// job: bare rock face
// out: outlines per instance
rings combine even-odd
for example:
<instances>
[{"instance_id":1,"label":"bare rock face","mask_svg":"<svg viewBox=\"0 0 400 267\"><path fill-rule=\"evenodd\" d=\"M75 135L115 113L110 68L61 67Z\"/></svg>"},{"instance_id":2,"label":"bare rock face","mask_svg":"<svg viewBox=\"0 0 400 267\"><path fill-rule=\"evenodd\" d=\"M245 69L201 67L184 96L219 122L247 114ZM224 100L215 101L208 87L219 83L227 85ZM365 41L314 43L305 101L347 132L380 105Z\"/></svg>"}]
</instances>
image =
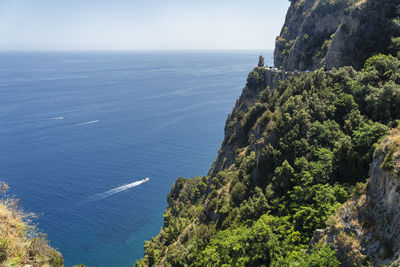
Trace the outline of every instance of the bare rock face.
<instances>
[{"instance_id":1,"label":"bare rock face","mask_svg":"<svg viewBox=\"0 0 400 267\"><path fill-rule=\"evenodd\" d=\"M370 179L366 185L359 184L356 188L352 198L343 205L338 211L336 215L329 218L327 222L328 228L316 231L310 244L310 248L317 243L332 244L337 251L337 255L343 266L351 266L363 264L370 264L377 266L382 264L396 266L400 263L400 177L399 173L400 159L400 130L394 129L390 135L380 144L375 153L373 162L370 169Z\"/></svg>"},{"instance_id":2,"label":"bare rock face","mask_svg":"<svg viewBox=\"0 0 400 267\"><path fill-rule=\"evenodd\" d=\"M291 5L287 14L285 23L280 34L276 40L276 46L274 54L275 66L281 69L292 70L313 70L325 67L329 69L342 66L352 66L356 69L360 69L367 58L377 52L385 53L390 41L389 31L393 31L391 20L396 13L394 5L400 1L396 0L292 0Z\"/></svg>"}]
</instances>

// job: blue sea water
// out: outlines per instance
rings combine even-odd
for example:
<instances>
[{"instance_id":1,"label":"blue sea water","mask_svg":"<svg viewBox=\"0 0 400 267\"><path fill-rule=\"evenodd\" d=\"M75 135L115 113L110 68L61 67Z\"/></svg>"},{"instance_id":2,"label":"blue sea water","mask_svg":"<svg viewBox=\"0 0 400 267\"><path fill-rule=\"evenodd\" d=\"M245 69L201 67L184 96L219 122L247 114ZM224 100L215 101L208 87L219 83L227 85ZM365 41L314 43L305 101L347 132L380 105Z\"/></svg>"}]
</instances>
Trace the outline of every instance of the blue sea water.
<instances>
[{"instance_id":1,"label":"blue sea water","mask_svg":"<svg viewBox=\"0 0 400 267\"><path fill-rule=\"evenodd\" d=\"M162 226L162 215L166 205L166 196L177 176L192 177L206 174L217 154L218 149L223 139L223 130L226 118L231 111L244 86L248 72L256 65L260 54L264 54L267 63L271 65L272 51L242 51L238 52L100 52L96 53L72 52L18 52L0 53L0 178L10 185L12 194L19 198L24 209L37 215L40 231L47 233L52 245L64 255L66 266L83 263L92 267L132 266L136 260L142 257L144 241L156 235ZM131 184L147 177L151 180L137 186ZM128 184L132 185L112 191L108 191Z\"/></svg>"}]
</instances>

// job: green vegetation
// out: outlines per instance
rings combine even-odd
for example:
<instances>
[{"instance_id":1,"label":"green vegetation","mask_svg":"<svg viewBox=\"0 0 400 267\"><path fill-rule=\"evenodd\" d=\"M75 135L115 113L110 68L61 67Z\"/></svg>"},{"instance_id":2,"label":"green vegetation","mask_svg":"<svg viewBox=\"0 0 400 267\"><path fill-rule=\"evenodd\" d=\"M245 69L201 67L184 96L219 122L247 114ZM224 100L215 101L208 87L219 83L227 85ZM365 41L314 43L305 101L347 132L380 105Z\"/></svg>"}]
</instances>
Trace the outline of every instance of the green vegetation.
<instances>
[{"instance_id":1,"label":"green vegetation","mask_svg":"<svg viewBox=\"0 0 400 267\"><path fill-rule=\"evenodd\" d=\"M252 70L248 76L247 81L247 86L254 89L259 87L262 86L263 81L262 72L259 70Z\"/></svg>"},{"instance_id":2,"label":"green vegetation","mask_svg":"<svg viewBox=\"0 0 400 267\"><path fill-rule=\"evenodd\" d=\"M258 67L264 67L265 66L264 57L260 55L259 58Z\"/></svg>"},{"instance_id":3,"label":"green vegetation","mask_svg":"<svg viewBox=\"0 0 400 267\"><path fill-rule=\"evenodd\" d=\"M8 190L8 186L4 183L0 183L0 194L1 194L0 209L0 266L46 266L59 267L63 266L63 259L60 253L49 246L45 236L37 232L34 226L31 225L29 218L32 218L33 215L23 213L18 207L18 200L6 197L6 191Z\"/></svg>"},{"instance_id":4,"label":"green vegetation","mask_svg":"<svg viewBox=\"0 0 400 267\"><path fill-rule=\"evenodd\" d=\"M344 263L367 264L368 260L359 250L360 241L345 230L336 212L356 211L365 199L369 166L375 153L383 155L381 168L392 171L398 169L400 139L397 128L386 138L391 129L398 127L400 115L400 1L331 0L316 2L309 11L304 1L292 1L292 14L276 41L276 61L279 68L308 69L324 65L326 56L338 40L346 43L336 55L342 64L354 66L358 71L351 67L295 74L280 83L279 88L270 88L269 74L264 67L264 58L260 56L257 68L250 72L241 100L235 108L226 125L226 135L217 160L209 176L190 179L178 178L168 197L168 207L164 216L164 226L158 236L145 243L145 257L137 262L135 266L340 266L335 250L322 242L309 246L316 229L330 228L326 231L336 231L336 242L348 252ZM382 252L389 257L394 253L390 243L383 240ZM331 23L336 17L338 24L315 27L316 21Z\"/></svg>"},{"instance_id":5,"label":"green vegetation","mask_svg":"<svg viewBox=\"0 0 400 267\"><path fill-rule=\"evenodd\" d=\"M399 167L400 141L400 129L398 128L394 128L390 133L383 141L379 146L377 149L377 152L382 155L384 155L384 158L382 163L380 167L385 170L390 171L394 171L397 173L400 166Z\"/></svg>"},{"instance_id":6,"label":"green vegetation","mask_svg":"<svg viewBox=\"0 0 400 267\"><path fill-rule=\"evenodd\" d=\"M326 72L322 70L302 74L283 81L277 89L266 88L262 90L254 106L244 112L234 113L231 119L241 124L227 122L234 135L235 143L239 144L234 164L215 175L190 179L179 178L168 196L169 205L164 216L164 226L159 235L145 244L146 254L136 265L141 266L162 264L166 266L339 266L340 262L336 259L335 252L331 247L318 244L307 252L309 243L316 229L336 224L334 214L341 205L353 195L360 195L365 192L369 166L378 143L389 133L391 127L396 127L400 114L400 75L400 60L390 55L376 55L367 60L362 71L357 72L350 66ZM263 69L254 69L249 75L246 91L265 87Z\"/></svg>"}]
</instances>

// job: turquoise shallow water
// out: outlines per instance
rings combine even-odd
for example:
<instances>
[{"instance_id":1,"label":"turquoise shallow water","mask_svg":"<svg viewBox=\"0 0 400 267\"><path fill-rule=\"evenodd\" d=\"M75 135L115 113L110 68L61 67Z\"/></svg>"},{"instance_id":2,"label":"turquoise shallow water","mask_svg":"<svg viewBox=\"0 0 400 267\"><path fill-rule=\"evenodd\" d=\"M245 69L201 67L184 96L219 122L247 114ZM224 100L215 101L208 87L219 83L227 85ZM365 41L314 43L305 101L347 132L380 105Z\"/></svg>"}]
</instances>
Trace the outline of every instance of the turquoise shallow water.
<instances>
[{"instance_id":1,"label":"turquoise shallow water","mask_svg":"<svg viewBox=\"0 0 400 267\"><path fill-rule=\"evenodd\" d=\"M267 51L236 52L203 52L89 53L30 53L26 52L0 53L0 175L11 187L11 193L20 198L23 208L38 215L39 229L47 233L52 245L64 254L67 267L82 262L92 267L132 266L143 254L144 241L157 234L162 226L162 215L166 205L166 196L176 178L180 176L189 177L206 174L216 155L223 138L223 130L226 118L240 94L248 73L257 63L259 54L264 54L267 63L271 64L273 52ZM132 184L147 177L151 178L149 182Z\"/></svg>"}]
</instances>

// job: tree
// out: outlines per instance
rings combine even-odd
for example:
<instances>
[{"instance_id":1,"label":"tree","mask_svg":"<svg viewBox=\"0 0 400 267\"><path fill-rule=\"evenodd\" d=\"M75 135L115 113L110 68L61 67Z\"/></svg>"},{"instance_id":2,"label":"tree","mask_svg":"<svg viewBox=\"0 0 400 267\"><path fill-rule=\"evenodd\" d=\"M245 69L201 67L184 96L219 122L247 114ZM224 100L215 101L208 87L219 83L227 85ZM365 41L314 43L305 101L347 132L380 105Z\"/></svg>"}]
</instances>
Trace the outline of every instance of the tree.
<instances>
[{"instance_id":1,"label":"tree","mask_svg":"<svg viewBox=\"0 0 400 267\"><path fill-rule=\"evenodd\" d=\"M258 67L264 67L265 63L264 62L264 57L260 55L259 58Z\"/></svg>"},{"instance_id":2,"label":"tree","mask_svg":"<svg viewBox=\"0 0 400 267\"><path fill-rule=\"evenodd\" d=\"M263 84L263 77L260 73L255 70L254 70L250 72L247 79L247 87L251 89L253 89L260 88Z\"/></svg>"},{"instance_id":3,"label":"tree","mask_svg":"<svg viewBox=\"0 0 400 267\"><path fill-rule=\"evenodd\" d=\"M389 48L389 49L393 56L395 56L400 57L400 37L395 37L397 38L392 38L391 40L391 44Z\"/></svg>"}]
</instances>

